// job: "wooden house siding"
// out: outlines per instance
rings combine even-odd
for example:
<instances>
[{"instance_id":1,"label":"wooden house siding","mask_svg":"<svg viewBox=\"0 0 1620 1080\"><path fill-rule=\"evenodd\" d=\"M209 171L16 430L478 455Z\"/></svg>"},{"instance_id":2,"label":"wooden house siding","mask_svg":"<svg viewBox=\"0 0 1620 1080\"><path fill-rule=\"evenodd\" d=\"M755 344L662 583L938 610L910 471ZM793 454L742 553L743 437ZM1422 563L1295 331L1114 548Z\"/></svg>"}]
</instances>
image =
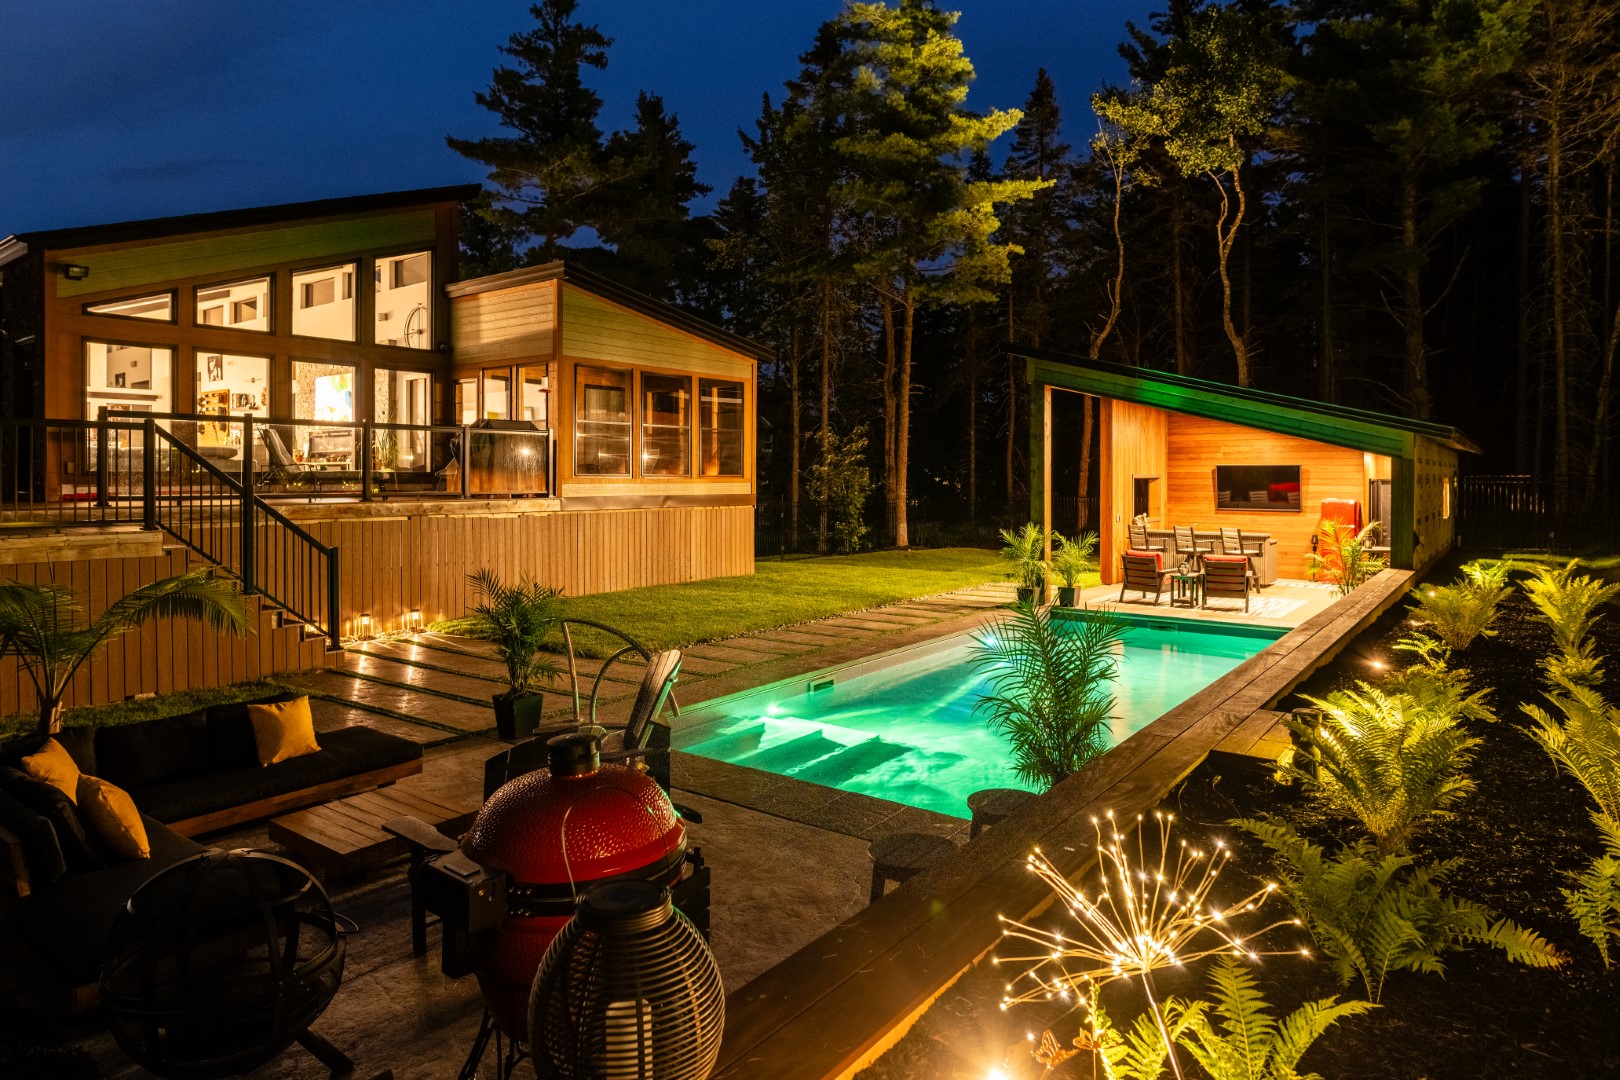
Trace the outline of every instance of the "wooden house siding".
<instances>
[{"instance_id":1,"label":"wooden house siding","mask_svg":"<svg viewBox=\"0 0 1620 1080\"><path fill-rule=\"evenodd\" d=\"M1457 473L1457 451L1426 438L1418 438L1416 448L1412 564L1422 569L1451 549L1455 542L1456 509L1454 484ZM1446 494L1446 485L1453 485L1450 500Z\"/></svg>"},{"instance_id":2,"label":"wooden house siding","mask_svg":"<svg viewBox=\"0 0 1620 1080\"><path fill-rule=\"evenodd\" d=\"M562 297L562 353L569 358L661 369L666 368L752 381L755 366L751 360L564 282Z\"/></svg>"},{"instance_id":3,"label":"wooden house siding","mask_svg":"<svg viewBox=\"0 0 1620 1080\"><path fill-rule=\"evenodd\" d=\"M324 666L328 659L323 638L302 639L297 627L278 627L276 617L262 609L259 597L248 598L250 624L256 631L243 638L218 634L193 620L161 619L114 639L101 655L79 671L63 701L68 708L119 701L140 694L160 694L240 682L274 674ZM58 583L71 586L91 618L134 588L207 564L186 549L174 548L157 557L76 559L8 565L6 575L28 584ZM38 700L32 684L15 657L0 661L0 715L35 712Z\"/></svg>"},{"instance_id":4,"label":"wooden house siding","mask_svg":"<svg viewBox=\"0 0 1620 1080\"><path fill-rule=\"evenodd\" d=\"M452 348L456 368L478 367L485 363L535 358L548 360L552 357L557 319L556 304L557 281L543 281L452 298Z\"/></svg>"},{"instance_id":5,"label":"wooden house siding","mask_svg":"<svg viewBox=\"0 0 1620 1080\"><path fill-rule=\"evenodd\" d=\"M259 227L164 242L146 242L53 251L53 263L72 262L90 266L90 276L79 280L57 279L57 295L66 298L143 288L155 282L230 274L276 264L333 258L353 252L419 245L434 246L436 221L433 209L420 210L274 227Z\"/></svg>"},{"instance_id":6,"label":"wooden house siding","mask_svg":"<svg viewBox=\"0 0 1620 1080\"><path fill-rule=\"evenodd\" d=\"M1168 520L1175 525L1196 525L1201 531L1229 527L1270 535L1278 541L1278 574L1302 580L1309 575L1305 555L1311 551L1310 540L1320 521L1320 502L1326 498L1354 498L1366 506L1368 499L1367 455L1360 451L1195 416L1170 414L1168 429ZM1301 469L1301 507L1299 512L1217 509L1213 469L1218 465L1298 465Z\"/></svg>"},{"instance_id":7,"label":"wooden house siding","mask_svg":"<svg viewBox=\"0 0 1620 1080\"><path fill-rule=\"evenodd\" d=\"M1101 404L1100 453L1103 465L1099 495L1099 517L1102 524L1099 549L1100 568L1105 584L1119 581L1120 556L1128 547L1127 526L1133 514L1133 477L1161 477L1159 488L1163 499L1169 414L1162 410L1116 400L1103 400ZM1162 506L1149 513L1162 519L1167 510Z\"/></svg>"}]
</instances>

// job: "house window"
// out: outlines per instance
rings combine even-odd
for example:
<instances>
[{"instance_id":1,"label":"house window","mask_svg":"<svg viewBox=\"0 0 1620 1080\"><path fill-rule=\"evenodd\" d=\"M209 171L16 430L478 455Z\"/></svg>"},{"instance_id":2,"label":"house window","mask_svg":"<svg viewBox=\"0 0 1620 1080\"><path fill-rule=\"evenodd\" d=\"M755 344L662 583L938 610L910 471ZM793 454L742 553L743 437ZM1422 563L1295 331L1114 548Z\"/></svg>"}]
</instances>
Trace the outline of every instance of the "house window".
<instances>
[{"instance_id":1,"label":"house window","mask_svg":"<svg viewBox=\"0 0 1620 1080\"><path fill-rule=\"evenodd\" d=\"M86 390L86 418L96 420L103 405L110 413L134 413L171 412L173 405L174 348L159 346L131 345L87 341L85 345L87 369Z\"/></svg>"},{"instance_id":2,"label":"house window","mask_svg":"<svg viewBox=\"0 0 1620 1080\"><path fill-rule=\"evenodd\" d=\"M197 288L195 321L199 325L265 332L270 331L269 308L270 277L265 276L236 282Z\"/></svg>"},{"instance_id":3,"label":"house window","mask_svg":"<svg viewBox=\"0 0 1620 1080\"><path fill-rule=\"evenodd\" d=\"M374 340L376 344L418 349L432 349L431 301L429 289L431 281L431 253L420 252L377 259L374 274L376 297Z\"/></svg>"},{"instance_id":4,"label":"house window","mask_svg":"<svg viewBox=\"0 0 1620 1080\"><path fill-rule=\"evenodd\" d=\"M641 420L640 471L644 476L690 476L692 380L688 377L659 375L642 373L641 378Z\"/></svg>"},{"instance_id":5,"label":"house window","mask_svg":"<svg viewBox=\"0 0 1620 1080\"><path fill-rule=\"evenodd\" d=\"M1441 482L1442 492L1442 500L1441 515L1442 519L1450 519L1452 511L1452 500L1455 482L1455 477L1444 477Z\"/></svg>"},{"instance_id":6,"label":"house window","mask_svg":"<svg viewBox=\"0 0 1620 1080\"><path fill-rule=\"evenodd\" d=\"M87 304L84 309L86 314L138 319L171 323L175 321L175 299L173 291L95 304Z\"/></svg>"},{"instance_id":7,"label":"house window","mask_svg":"<svg viewBox=\"0 0 1620 1080\"><path fill-rule=\"evenodd\" d=\"M522 367L519 372L521 389L521 413L518 418L532 422L542 429L549 427L549 385L548 368L543 365Z\"/></svg>"},{"instance_id":8,"label":"house window","mask_svg":"<svg viewBox=\"0 0 1620 1080\"><path fill-rule=\"evenodd\" d=\"M356 429L345 425L357 419L355 397L356 385L354 368L350 366L317 362L294 361L292 365L292 416L304 423L290 425L292 432L291 443L287 448L297 460L317 468L352 469L357 468L355 452Z\"/></svg>"},{"instance_id":9,"label":"house window","mask_svg":"<svg viewBox=\"0 0 1620 1080\"><path fill-rule=\"evenodd\" d=\"M374 371L373 419L380 424L424 426L430 424L431 394L431 375L427 372L379 368ZM427 468L428 432L400 429L378 430L374 436L376 467L405 470Z\"/></svg>"},{"instance_id":10,"label":"house window","mask_svg":"<svg viewBox=\"0 0 1620 1080\"><path fill-rule=\"evenodd\" d=\"M700 380L699 420L700 428L700 476L742 476L744 472L744 432L743 387L741 383L710 380Z\"/></svg>"},{"instance_id":11,"label":"house window","mask_svg":"<svg viewBox=\"0 0 1620 1080\"><path fill-rule=\"evenodd\" d=\"M267 416L269 412L269 359L262 356L248 356L198 350L195 355L197 388L196 409L197 413ZM241 447L242 427L236 424L204 422L199 425L198 445L213 447Z\"/></svg>"},{"instance_id":12,"label":"house window","mask_svg":"<svg viewBox=\"0 0 1620 1080\"><path fill-rule=\"evenodd\" d=\"M484 419L504 420L510 418L511 382L511 368L506 368L485 370L482 374L482 405L481 414Z\"/></svg>"},{"instance_id":13,"label":"house window","mask_svg":"<svg viewBox=\"0 0 1620 1080\"><path fill-rule=\"evenodd\" d=\"M462 378L455 382L455 422L461 425L470 425L478 421L478 380L471 378Z\"/></svg>"},{"instance_id":14,"label":"house window","mask_svg":"<svg viewBox=\"0 0 1620 1080\"><path fill-rule=\"evenodd\" d=\"M575 404L575 473L582 476L629 476L631 429L629 405L629 372L581 366L576 369Z\"/></svg>"},{"instance_id":15,"label":"house window","mask_svg":"<svg viewBox=\"0 0 1620 1080\"><path fill-rule=\"evenodd\" d=\"M354 294L355 263L295 272L292 276L293 290L292 334L353 342L356 335L356 310Z\"/></svg>"}]
</instances>

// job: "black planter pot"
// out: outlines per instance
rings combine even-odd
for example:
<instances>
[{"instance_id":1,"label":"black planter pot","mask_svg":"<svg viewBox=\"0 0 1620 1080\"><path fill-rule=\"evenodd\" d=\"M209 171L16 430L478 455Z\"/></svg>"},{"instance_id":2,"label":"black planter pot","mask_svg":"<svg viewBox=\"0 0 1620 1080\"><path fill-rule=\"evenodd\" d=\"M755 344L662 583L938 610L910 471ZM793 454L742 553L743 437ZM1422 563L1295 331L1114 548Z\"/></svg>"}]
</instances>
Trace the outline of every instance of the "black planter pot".
<instances>
[{"instance_id":1,"label":"black planter pot","mask_svg":"<svg viewBox=\"0 0 1620 1080\"><path fill-rule=\"evenodd\" d=\"M1076 606L1076 600L1078 589L1074 587L1061 586L1057 587L1057 606L1065 608L1071 608Z\"/></svg>"},{"instance_id":2,"label":"black planter pot","mask_svg":"<svg viewBox=\"0 0 1620 1080\"><path fill-rule=\"evenodd\" d=\"M494 695L492 699L496 720L498 737L504 741L515 742L530 738L538 727L543 709L544 695L541 691L532 691L519 695L508 693Z\"/></svg>"},{"instance_id":3,"label":"black planter pot","mask_svg":"<svg viewBox=\"0 0 1620 1080\"><path fill-rule=\"evenodd\" d=\"M1031 587L1023 587L1021 586L1016 589L1016 599L1019 604L1029 604L1034 602L1035 594L1035 589Z\"/></svg>"}]
</instances>

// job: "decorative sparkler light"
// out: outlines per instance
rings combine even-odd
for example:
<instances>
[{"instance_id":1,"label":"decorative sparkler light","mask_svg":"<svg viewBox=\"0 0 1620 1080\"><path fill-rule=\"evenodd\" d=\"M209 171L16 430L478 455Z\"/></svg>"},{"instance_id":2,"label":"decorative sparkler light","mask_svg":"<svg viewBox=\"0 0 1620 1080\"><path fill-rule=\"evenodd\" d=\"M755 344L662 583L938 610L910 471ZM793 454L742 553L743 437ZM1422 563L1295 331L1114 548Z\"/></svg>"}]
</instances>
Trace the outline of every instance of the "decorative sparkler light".
<instances>
[{"instance_id":1,"label":"decorative sparkler light","mask_svg":"<svg viewBox=\"0 0 1620 1080\"><path fill-rule=\"evenodd\" d=\"M1032 965L1005 988L1002 1009L1024 1002L1061 1000L1082 1008L1091 1006L1083 989L1120 978L1140 978L1162 1032L1163 1020L1150 981L1155 970L1177 967L1223 952L1250 960L1279 952L1258 950L1255 940L1272 930L1300 922L1286 918L1249 931L1232 921L1257 910L1277 888L1271 883L1232 904L1220 905L1209 896L1231 852L1217 841L1211 855L1180 840L1171 864L1173 814L1155 812L1160 839L1157 861L1149 859L1143 839L1143 819L1138 815L1135 851L1129 851L1110 811L1105 823L1094 818L1100 881L1091 894L1070 884L1037 848L1029 855L1028 866L1052 887L1081 932L1074 935L1002 918L1004 937L1030 942L1040 951L1031 955L997 956L994 963L1028 963ZM1285 952L1309 955L1304 948Z\"/></svg>"}]
</instances>

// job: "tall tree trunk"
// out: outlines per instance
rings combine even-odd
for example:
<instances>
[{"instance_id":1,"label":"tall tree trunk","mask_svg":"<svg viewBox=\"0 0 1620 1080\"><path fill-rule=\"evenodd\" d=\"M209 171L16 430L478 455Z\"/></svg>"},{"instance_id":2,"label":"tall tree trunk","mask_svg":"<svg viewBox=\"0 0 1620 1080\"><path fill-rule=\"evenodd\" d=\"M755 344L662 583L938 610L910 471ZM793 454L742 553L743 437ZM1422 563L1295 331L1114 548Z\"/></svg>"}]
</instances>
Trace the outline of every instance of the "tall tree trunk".
<instances>
[{"instance_id":1,"label":"tall tree trunk","mask_svg":"<svg viewBox=\"0 0 1620 1080\"><path fill-rule=\"evenodd\" d=\"M1229 270L1229 259L1246 211L1245 195L1238 172L1230 172L1233 190L1237 197L1236 211L1234 216L1230 197L1219 173L1209 173L1220 194L1220 215L1216 222L1218 249L1218 267L1222 290L1222 324L1236 361L1237 382L1240 387L1247 387L1250 381L1249 360L1244 336L1238 332L1232 316L1232 287Z\"/></svg>"},{"instance_id":2,"label":"tall tree trunk","mask_svg":"<svg viewBox=\"0 0 1620 1080\"><path fill-rule=\"evenodd\" d=\"M1332 208L1327 183L1319 183L1321 195L1319 242L1320 310L1321 330L1317 395L1323 402L1334 403L1337 399L1336 336L1332 266L1333 256L1331 218Z\"/></svg>"},{"instance_id":3,"label":"tall tree trunk","mask_svg":"<svg viewBox=\"0 0 1620 1080\"><path fill-rule=\"evenodd\" d=\"M896 465L898 408L895 394L896 350L892 297L885 291L880 293L880 305L884 343L883 392L885 431L884 445L885 533L892 540L897 536L896 487Z\"/></svg>"},{"instance_id":4,"label":"tall tree trunk","mask_svg":"<svg viewBox=\"0 0 1620 1080\"><path fill-rule=\"evenodd\" d=\"M822 284L821 337L820 403L819 460L825 462L831 434L830 418L831 362L831 281ZM823 554L827 553L829 526L828 509L824 501L819 508L817 542L817 552Z\"/></svg>"},{"instance_id":5,"label":"tall tree trunk","mask_svg":"<svg viewBox=\"0 0 1620 1080\"><path fill-rule=\"evenodd\" d=\"M970 305L968 309L967 359L968 375L968 472L967 482L970 522L977 535L978 519L978 447L977 443L978 425L977 409L978 401L980 359L979 354L978 305Z\"/></svg>"},{"instance_id":6,"label":"tall tree trunk","mask_svg":"<svg viewBox=\"0 0 1620 1080\"><path fill-rule=\"evenodd\" d=\"M1083 533L1089 522L1089 509L1087 504L1095 418L1096 401L1089 393L1083 396L1082 443L1079 459L1078 504L1077 532Z\"/></svg>"},{"instance_id":7,"label":"tall tree trunk","mask_svg":"<svg viewBox=\"0 0 1620 1080\"><path fill-rule=\"evenodd\" d=\"M1425 316L1422 295L1422 255L1418 232L1418 188L1416 173L1409 169L1402 175L1400 213L1402 247L1405 257L1401 275L1402 307L1402 323L1405 365L1404 380L1409 407L1416 418L1427 419L1431 413L1427 380L1424 324Z\"/></svg>"},{"instance_id":8,"label":"tall tree trunk","mask_svg":"<svg viewBox=\"0 0 1620 1080\"><path fill-rule=\"evenodd\" d=\"M802 466L801 447L800 331L796 321L791 336L789 363L791 414L790 426L791 434L789 505L789 548L798 550Z\"/></svg>"},{"instance_id":9,"label":"tall tree trunk","mask_svg":"<svg viewBox=\"0 0 1620 1080\"><path fill-rule=\"evenodd\" d=\"M1183 259L1184 201L1181 184L1175 183L1173 188L1171 218L1171 263L1174 329L1175 371L1181 375L1192 375L1192 367L1187 328L1186 300L1184 282Z\"/></svg>"},{"instance_id":10,"label":"tall tree trunk","mask_svg":"<svg viewBox=\"0 0 1620 1080\"><path fill-rule=\"evenodd\" d=\"M1547 232L1553 361L1554 419L1554 476L1555 516L1563 514L1569 507L1571 472L1569 420L1568 272L1565 245L1566 208L1564 204L1561 117L1557 108L1548 108L1546 114L1544 143L1545 151Z\"/></svg>"},{"instance_id":11,"label":"tall tree trunk","mask_svg":"<svg viewBox=\"0 0 1620 1080\"><path fill-rule=\"evenodd\" d=\"M1122 299L1126 262L1126 249L1121 226L1123 183L1123 172L1117 162L1110 156L1113 177L1114 195L1112 214L1112 227L1116 250L1116 268L1114 277L1107 289L1109 312L1101 329L1091 334L1089 353L1091 359L1098 359L1103 345L1116 326L1122 310ZM1086 481L1082 475L1082 492Z\"/></svg>"},{"instance_id":12,"label":"tall tree trunk","mask_svg":"<svg viewBox=\"0 0 1620 1080\"><path fill-rule=\"evenodd\" d=\"M911 279L912 272L908 269L902 301L904 319L899 369L898 420L896 454L896 507L895 546L902 549L909 547L907 498L908 488L910 401L912 374L914 323L916 301Z\"/></svg>"},{"instance_id":13,"label":"tall tree trunk","mask_svg":"<svg viewBox=\"0 0 1620 1080\"><path fill-rule=\"evenodd\" d=\"M1525 474L1531 473L1531 431L1532 409L1529 380L1533 362L1531 326L1531 215L1532 211L1531 184L1527 174L1520 179L1520 212L1518 226L1518 263L1517 272L1518 316L1515 382L1516 413L1515 420L1515 455L1516 473Z\"/></svg>"},{"instance_id":14,"label":"tall tree trunk","mask_svg":"<svg viewBox=\"0 0 1620 1080\"><path fill-rule=\"evenodd\" d=\"M1018 397L1018 382L1015 357L1008 351L1007 359L1008 420L1004 450L1004 475L1005 511L1011 516L1015 511L1015 447L1019 416ZM1008 341L1016 341L1014 329L1012 288L1009 284L1007 313Z\"/></svg>"}]
</instances>

